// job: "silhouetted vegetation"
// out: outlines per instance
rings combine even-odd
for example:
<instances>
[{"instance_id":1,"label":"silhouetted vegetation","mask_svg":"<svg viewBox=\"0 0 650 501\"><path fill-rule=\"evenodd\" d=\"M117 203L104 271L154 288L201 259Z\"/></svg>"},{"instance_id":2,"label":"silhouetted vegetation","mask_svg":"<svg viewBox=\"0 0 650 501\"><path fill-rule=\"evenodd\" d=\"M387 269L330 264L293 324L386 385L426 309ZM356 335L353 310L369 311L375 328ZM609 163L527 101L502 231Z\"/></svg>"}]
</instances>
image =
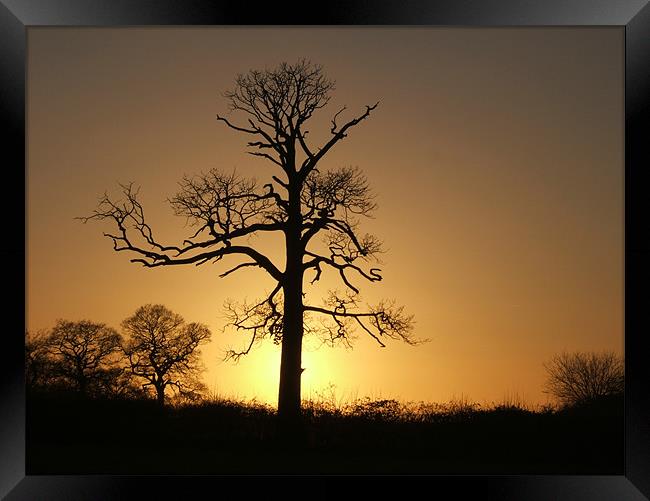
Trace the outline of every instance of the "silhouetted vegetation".
<instances>
[{"instance_id":1,"label":"silhouetted vegetation","mask_svg":"<svg viewBox=\"0 0 650 501\"><path fill-rule=\"evenodd\" d=\"M561 404L569 406L584 405L606 397L623 395L624 389L624 363L622 358L611 352L597 353L579 353L564 353L556 355L548 362L544 366L547 372L546 392L557 398Z\"/></svg>"},{"instance_id":2,"label":"silhouetted vegetation","mask_svg":"<svg viewBox=\"0 0 650 501\"><path fill-rule=\"evenodd\" d=\"M58 320L53 329L26 336L26 374L28 385L32 387L65 388L72 389L84 395L120 394L126 391L129 384L121 354L121 338L117 331L103 324L86 320L76 321Z\"/></svg>"},{"instance_id":3,"label":"silhouetted vegetation","mask_svg":"<svg viewBox=\"0 0 650 501\"><path fill-rule=\"evenodd\" d=\"M188 400L198 399L205 388L199 377L203 368L200 358L199 345L209 340L211 334L206 326L196 323L186 324L183 318L161 305L146 305L139 308L133 315L121 322L126 338L104 324L87 320L77 321L59 320L53 329L26 334L25 347L26 386L29 393L42 394L65 395L72 390L82 397L147 399L153 393L159 405L164 404L166 389L172 388L178 398Z\"/></svg>"},{"instance_id":4,"label":"silhouetted vegetation","mask_svg":"<svg viewBox=\"0 0 650 501\"><path fill-rule=\"evenodd\" d=\"M49 343L47 331L41 331L34 333L26 332L25 343L25 357L26 385L27 389L53 389L56 383L56 375L57 371L55 362L49 351Z\"/></svg>"},{"instance_id":5,"label":"silhouetted vegetation","mask_svg":"<svg viewBox=\"0 0 650 501\"><path fill-rule=\"evenodd\" d=\"M197 323L186 324L182 316L174 313L163 305L146 305L137 309L133 315L122 322L122 326L127 338L122 345L122 349L127 358L131 372L135 378L144 380L143 388L154 387L158 404L163 406L166 388L172 388L185 398L196 399L205 388L198 377L202 369L199 345L209 341L211 334L207 326Z\"/></svg>"},{"instance_id":6,"label":"silhouetted vegetation","mask_svg":"<svg viewBox=\"0 0 650 501\"><path fill-rule=\"evenodd\" d=\"M373 283L382 280L378 256L384 251L379 238L359 232L360 222L376 210L375 197L364 174L353 166L325 169L321 159L377 110L378 102L344 120L345 106L333 114L323 139L314 141L308 135L312 117L329 103L334 84L320 67L305 60L236 76L234 88L224 94L234 118L217 115L217 120L247 139L248 154L265 161L271 170L265 183L215 169L181 179L178 192L168 200L175 214L185 219L191 229L187 237L169 245L155 239L134 185L122 185L122 200L104 196L93 213L81 221L108 221L114 250L132 255L131 261L148 267L198 265L236 259L220 276L225 277L246 268L260 268L272 279L270 289L251 303L226 302L227 326L250 335L243 348L228 350L226 359L239 359L264 338L282 346L277 410L258 403L203 397L199 346L210 339L210 330L203 324L189 323L162 305L145 305L121 323L125 338L103 324L60 322L49 335L34 335L27 343L28 417L28 473L194 474L199 473L515 473L620 474L623 468L623 363L611 354L561 354L546 364L548 390L562 405L533 409L513 400L486 406L464 400L446 404L406 403L391 399L359 399L343 404L325 399L301 401L302 347L305 334L318 336L329 344L350 342L356 328L384 348L387 339L416 344L413 316L391 300L368 306L361 300L358 282ZM342 290L329 290L319 305L311 301L305 281L316 284L326 269L339 278ZM252 236L276 236L283 262L276 262Z\"/></svg>"},{"instance_id":7,"label":"silhouetted vegetation","mask_svg":"<svg viewBox=\"0 0 650 501\"><path fill-rule=\"evenodd\" d=\"M523 405L504 402L486 405L463 401L441 404L400 402L393 399L363 399L337 404L322 398L303 402L302 443L289 448L279 432L275 409L265 404L218 398L170 405L162 410L153 400L123 399L81 399L75 394L36 393L28 401L28 473L127 473L131 474L292 473L334 473L591 474L621 474L623 470L623 406L620 397L593 401L590 408L578 407L530 409Z\"/></svg>"},{"instance_id":8,"label":"silhouetted vegetation","mask_svg":"<svg viewBox=\"0 0 650 501\"><path fill-rule=\"evenodd\" d=\"M156 385L147 383L139 392L79 392L77 386L60 384L59 374L45 348L51 336L42 333L28 338L26 356L28 361L27 440L27 471L31 474L90 474L339 473L586 474L622 474L623 462L623 394L616 392L556 406L530 407L517 397L486 405L463 398L446 403L402 402L391 398L339 400L333 386L301 404L302 425L294 430L295 439L287 442L284 424L273 407L265 404L194 394L190 401L181 390L169 395L169 405L163 407L145 391ZM123 323L132 337L128 349L137 372L170 366L163 380L197 375L196 348L210 334L202 325L185 324L181 318L162 306L146 305ZM171 349L189 352L193 355L186 359L181 372L169 365ZM156 349L143 349L135 356L139 338L145 347L155 343ZM181 332L184 342L176 345Z\"/></svg>"},{"instance_id":9,"label":"silhouetted vegetation","mask_svg":"<svg viewBox=\"0 0 650 501\"><path fill-rule=\"evenodd\" d=\"M137 256L130 261L151 267L214 263L231 256L240 259L222 277L250 267L263 269L275 284L263 297L250 303L227 303L227 309L232 327L251 335L243 350L229 350L228 357L236 358L247 353L260 339L269 338L282 345L278 405L279 414L291 422L300 415L302 341L306 327L309 333L322 336L327 342L350 342L352 332L357 328L385 347L385 339L395 339L414 344L413 317L392 301L382 301L375 305L364 305L354 281L377 282L382 279L381 270L373 266L383 248L377 237L359 232L360 219L372 215L376 205L365 176L356 168L347 167L325 170L320 161L360 123L367 119L379 104L367 105L363 112L344 121L345 106L332 116L328 134L315 145L308 133L313 115L329 103L334 82L326 77L321 67L304 60L293 64L283 63L273 69L256 70L237 76L234 87L224 95L238 123L218 114L218 120L247 139L248 153L269 163L270 172L266 184L214 169L194 177L183 177L178 193L169 200L175 214L186 218L194 230L179 244L163 244L156 240L133 185L123 185L123 200L115 200L105 195L92 215L81 220L111 221L115 229L108 236L117 252L125 251ZM341 280L344 290L331 290L320 304L305 304L305 278L309 271L311 285L319 281L324 269L332 270ZM250 236L277 235L285 252L284 263L276 263L251 241Z\"/></svg>"}]
</instances>

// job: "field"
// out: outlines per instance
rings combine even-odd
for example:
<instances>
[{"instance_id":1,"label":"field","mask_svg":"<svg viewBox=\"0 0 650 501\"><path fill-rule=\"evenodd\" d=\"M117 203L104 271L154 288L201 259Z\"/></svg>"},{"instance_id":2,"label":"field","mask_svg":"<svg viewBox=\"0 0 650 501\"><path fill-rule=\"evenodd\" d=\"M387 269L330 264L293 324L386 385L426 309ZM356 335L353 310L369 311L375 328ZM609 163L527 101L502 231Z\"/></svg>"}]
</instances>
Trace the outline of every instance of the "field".
<instances>
[{"instance_id":1,"label":"field","mask_svg":"<svg viewBox=\"0 0 650 501\"><path fill-rule=\"evenodd\" d=\"M303 424L292 431L296 440L290 444L278 431L275 409L262 404L214 398L197 403L171 406L161 409L153 401L104 399L86 400L68 394L29 394L27 404L27 474L36 474L568 474L623 474L623 398L602 400L587 406L563 409L531 409L520 403L507 402L486 406L460 401L443 404L405 403L388 399L362 399L340 405L323 399L303 402Z\"/></svg>"}]
</instances>

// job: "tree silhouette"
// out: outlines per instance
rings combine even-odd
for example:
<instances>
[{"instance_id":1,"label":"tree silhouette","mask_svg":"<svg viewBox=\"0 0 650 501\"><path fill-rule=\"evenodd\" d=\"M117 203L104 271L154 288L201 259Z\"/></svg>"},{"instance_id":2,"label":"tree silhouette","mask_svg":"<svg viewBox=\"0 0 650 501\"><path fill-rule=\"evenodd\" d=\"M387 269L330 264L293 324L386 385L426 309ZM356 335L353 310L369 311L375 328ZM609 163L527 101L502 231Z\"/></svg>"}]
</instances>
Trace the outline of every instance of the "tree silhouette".
<instances>
[{"instance_id":1,"label":"tree silhouette","mask_svg":"<svg viewBox=\"0 0 650 501\"><path fill-rule=\"evenodd\" d=\"M376 109L379 103L366 106L363 112L344 122L340 119L347 108L341 108L332 117L328 135L319 148L309 144L307 125L315 112L328 104L335 83L325 77L321 67L304 60L294 64L281 63L276 69L254 70L236 77L234 89L225 93L231 111L245 119L243 124L235 124L228 118L217 115L217 119L231 129L248 137L249 154L264 159L275 172L269 174L269 182L261 186L256 181L213 169L196 177L183 177L179 192L169 201L175 213L186 218L196 229L181 245L163 245L155 239L133 185L122 185L124 199L115 201L105 195L92 215L81 220L111 220L118 232L104 234L112 239L116 252L127 251L139 256L130 260L148 267L200 264L219 261L228 256L238 256L242 261L222 273L222 277L247 267L260 267L273 279L275 286L262 298L251 303L227 303L231 325L250 334L250 341L243 351L229 351L227 356L235 359L249 352L257 340L268 337L282 344L278 407L279 416L292 420L300 415L301 354L305 328L325 334L328 341L347 340L356 326L383 346L385 338L400 339L411 344L416 342L412 336L413 318L392 301L384 301L374 306L363 305L352 276L372 283L382 279L379 268L369 266L381 252L381 243L376 237L358 232L360 216L369 217L376 206L366 179L358 169L347 167L330 170L318 169L323 157ZM304 283L306 271L312 273L310 284L318 282L325 268L333 270L342 280L344 291L331 290L321 305L304 303ZM251 246L247 237L262 234L278 234L286 256L283 264L276 264L258 248ZM306 316L315 318L306 324Z\"/></svg>"},{"instance_id":2,"label":"tree silhouette","mask_svg":"<svg viewBox=\"0 0 650 501\"><path fill-rule=\"evenodd\" d=\"M605 396L624 394L624 365L623 360L612 352L596 353L588 353L578 352L573 354L563 353L555 356L548 362L544 364L547 374L546 388L545 392L554 396L563 404L568 406L586 403Z\"/></svg>"},{"instance_id":3,"label":"tree silhouette","mask_svg":"<svg viewBox=\"0 0 650 501\"><path fill-rule=\"evenodd\" d=\"M25 343L25 365L26 385L27 389L41 389L53 386L56 380L58 371L50 352L50 344L49 333L45 330L34 332L26 332Z\"/></svg>"},{"instance_id":4,"label":"tree silhouette","mask_svg":"<svg viewBox=\"0 0 650 501\"><path fill-rule=\"evenodd\" d=\"M122 347L129 362L132 374L147 381L142 387L153 387L159 404L164 405L166 388L172 387L182 394L196 392L201 386L197 376L201 370L199 345L209 340L211 335L209 329L204 325L197 323L186 324L182 316L174 313L162 305L153 305L149 304L138 308L134 314L122 322L122 328L128 336Z\"/></svg>"},{"instance_id":5,"label":"tree silhouette","mask_svg":"<svg viewBox=\"0 0 650 501\"><path fill-rule=\"evenodd\" d=\"M45 361L44 353L48 353L51 357L49 364L51 375L60 377L79 392L84 395L100 392L108 386L121 373L121 369L116 366L120 356L120 336L116 331L102 323L97 323L86 320L76 321L58 320L55 326L48 335L34 341L37 345L32 344L31 355L33 359L38 352L41 361Z\"/></svg>"}]
</instances>

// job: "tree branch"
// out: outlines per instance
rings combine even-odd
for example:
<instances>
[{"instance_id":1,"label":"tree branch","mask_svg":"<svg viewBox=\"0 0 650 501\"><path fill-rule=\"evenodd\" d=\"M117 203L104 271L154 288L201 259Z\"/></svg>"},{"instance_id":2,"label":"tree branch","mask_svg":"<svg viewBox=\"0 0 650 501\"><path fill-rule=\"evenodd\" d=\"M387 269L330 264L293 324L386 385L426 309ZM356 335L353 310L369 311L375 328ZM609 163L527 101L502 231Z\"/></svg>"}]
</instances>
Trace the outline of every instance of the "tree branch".
<instances>
[{"instance_id":1,"label":"tree branch","mask_svg":"<svg viewBox=\"0 0 650 501\"><path fill-rule=\"evenodd\" d=\"M374 109L376 109L380 102L378 102L371 106L366 105L366 111L362 114L344 124L341 128L337 130L335 120L337 115L343 111L345 107L334 116L331 132L333 136L316 154L306 159L299 170L303 180L313 170L320 159L338 142L347 136L346 132L351 128L355 126L368 117Z\"/></svg>"},{"instance_id":2,"label":"tree branch","mask_svg":"<svg viewBox=\"0 0 650 501\"><path fill-rule=\"evenodd\" d=\"M231 302L226 302L226 308L229 321L228 325L234 327L238 330L243 330L251 332L251 338L249 343L245 349L241 351L237 351L232 349L227 350L223 360L228 360L232 359L236 362L243 356L249 353L256 341L269 334L276 343L281 341L283 326L282 321L283 317L279 307L279 301L275 299L283 287L278 283L268 296L262 300L252 305L243 304L239 305Z\"/></svg>"},{"instance_id":3,"label":"tree branch","mask_svg":"<svg viewBox=\"0 0 650 501\"><path fill-rule=\"evenodd\" d=\"M304 311L316 313L329 317L337 324L340 338L348 335L346 325L342 323L340 319L351 319L384 348L385 345L381 338L399 339L412 345L427 341L413 338L412 333L414 325L413 316L404 314L403 307L398 307L393 303L382 302L366 311L351 311L350 308L357 308L358 302L356 298L350 296L346 297L341 297L331 292L327 302L330 306L322 307L308 305L304 306Z\"/></svg>"},{"instance_id":4,"label":"tree branch","mask_svg":"<svg viewBox=\"0 0 650 501\"><path fill-rule=\"evenodd\" d=\"M323 263L337 270L346 286L358 294L359 290L350 283L345 273L346 270L350 269L356 272L368 281L372 282L381 281L382 277L378 268L371 268L368 272L350 262L342 263L342 264L335 262L332 258L328 258L305 250L305 255L312 257L313 259L303 264L303 269L315 268L317 270L317 274L312 283L319 280L321 273L321 269L320 264Z\"/></svg>"},{"instance_id":5,"label":"tree branch","mask_svg":"<svg viewBox=\"0 0 650 501\"><path fill-rule=\"evenodd\" d=\"M225 272L219 275L222 279L234 272L242 268L247 267L258 266L260 265L256 262L245 262L247 263L242 263Z\"/></svg>"}]
</instances>

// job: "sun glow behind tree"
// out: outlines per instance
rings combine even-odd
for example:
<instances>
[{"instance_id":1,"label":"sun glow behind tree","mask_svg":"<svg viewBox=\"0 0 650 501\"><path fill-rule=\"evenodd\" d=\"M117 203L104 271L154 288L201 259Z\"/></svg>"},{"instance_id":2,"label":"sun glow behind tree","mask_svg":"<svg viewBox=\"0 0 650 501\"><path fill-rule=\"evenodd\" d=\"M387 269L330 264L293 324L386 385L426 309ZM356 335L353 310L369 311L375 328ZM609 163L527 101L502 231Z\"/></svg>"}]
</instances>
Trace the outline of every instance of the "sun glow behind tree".
<instances>
[{"instance_id":1,"label":"sun glow behind tree","mask_svg":"<svg viewBox=\"0 0 650 501\"><path fill-rule=\"evenodd\" d=\"M267 176L269 182L262 185L255 179L221 171L215 168L197 175L182 177L177 194L168 200L176 216L184 217L193 231L181 243L164 244L156 237L133 184L122 185L122 199L114 199L104 194L92 215L78 218L82 221L112 221L113 230L103 234L112 241L114 251L131 255L130 261L149 268L213 264L233 256L244 260L220 273L221 279L247 268L259 268L274 280L272 288L259 299L225 303L227 325L249 335L250 341L244 350L227 350L226 359L240 359L264 338L282 346L281 354L278 411L281 418L293 421L300 416L303 337L316 335L331 346L339 342L349 345L357 329L370 337L383 348L388 340L400 340L412 345L420 342L413 334L414 318L393 300L381 300L373 306L364 302L355 280L371 283L382 281L379 257L383 252L381 241L374 235L360 231L361 219L371 217L377 206L365 175L358 168L342 166L325 170L321 161L378 107L378 103L365 106L365 111L355 116L343 118L346 105L333 114L326 139L308 137L311 119L329 103L334 82L327 78L321 66L304 59L292 64L284 62L274 69L252 70L236 77L234 89L224 93L231 111L247 123L238 124L223 116L216 115L228 128L246 136L249 155L267 160L273 169ZM329 289L319 303L305 302L305 285L308 273L313 273L310 284L319 282L325 270L336 271L342 288ZM284 264L275 262L249 241L251 236L281 234L285 254Z\"/></svg>"},{"instance_id":2,"label":"sun glow behind tree","mask_svg":"<svg viewBox=\"0 0 650 501\"><path fill-rule=\"evenodd\" d=\"M95 226L81 226L72 219L92 207L103 191L121 180L141 187L140 196L158 236L166 242L183 241L186 231L164 200L176 193L178 179L218 166L265 183L266 160L245 154L246 138L215 124L215 115L228 109L219 91L232 87L233 74L306 56L321 63L338 83L330 107L353 113L381 98L377 111L328 155L327 169L355 165L364 171L377 195L377 217L363 222L363 230L379 235L386 244L383 282L361 291L371 305L385 296L399 298L417 317L417 334L433 341L415 348L394 342L387 350L361 335L352 351L343 347L304 352L303 396L332 382L343 392L441 401L462 394L478 400L499 400L505 392L518 393L533 402L545 402L543 361L564 350L622 350L622 326L622 36L611 29L477 29L303 28L82 29L32 29L29 33L27 215L27 318L29 330L53 327L57 318L88 318L115 328L142 303L163 303L187 318L207 324L215 335L203 351L208 387L245 397L260 396L277 376L263 372L278 355L278 346L260 346L237 364L221 362L226 348L245 349L247 340L231 331L222 334L224 299L256 299L273 284L251 268L218 280L219 265L147 270L116 257ZM280 262L285 256L276 241L259 237L253 241ZM325 114L309 135L329 135L330 113ZM338 277L324 271L320 285L333 286ZM278 396L273 389L265 397L274 406ZM309 300L320 300L320 289ZM321 377L321 366L331 377Z\"/></svg>"}]
</instances>

